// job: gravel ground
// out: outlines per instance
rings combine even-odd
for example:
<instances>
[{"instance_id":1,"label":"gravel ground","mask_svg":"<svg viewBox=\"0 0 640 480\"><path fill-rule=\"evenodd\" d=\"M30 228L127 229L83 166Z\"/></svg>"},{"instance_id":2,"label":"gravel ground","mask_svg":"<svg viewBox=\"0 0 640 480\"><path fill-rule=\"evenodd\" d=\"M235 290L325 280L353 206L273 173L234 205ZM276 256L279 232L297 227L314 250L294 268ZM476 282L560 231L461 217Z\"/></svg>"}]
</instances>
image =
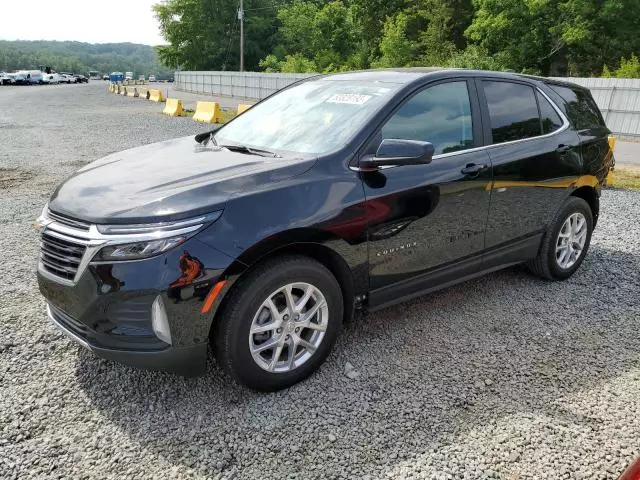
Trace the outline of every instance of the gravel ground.
<instances>
[{"instance_id":1,"label":"gravel ground","mask_svg":"<svg viewBox=\"0 0 640 480\"><path fill-rule=\"evenodd\" d=\"M189 119L161 117L159 106L106 94L102 83L79 86L0 88L0 235L4 239L0 276L0 478L372 478L504 478L615 478L640 451L640 192L608 190L602 196L602 215L589 255L579 272L566 283L548 283L534 278L520 268L512 268L358 319L348 325L327 363L307 381L276 394L257 394L230 383L211 360L206 377L185 379L161 373L141 371L102 360L77 347L48 323L34 277L38 242L33 223L53 187L80 165L116 150L204 130Z\"/></svg>"}]
</instances>

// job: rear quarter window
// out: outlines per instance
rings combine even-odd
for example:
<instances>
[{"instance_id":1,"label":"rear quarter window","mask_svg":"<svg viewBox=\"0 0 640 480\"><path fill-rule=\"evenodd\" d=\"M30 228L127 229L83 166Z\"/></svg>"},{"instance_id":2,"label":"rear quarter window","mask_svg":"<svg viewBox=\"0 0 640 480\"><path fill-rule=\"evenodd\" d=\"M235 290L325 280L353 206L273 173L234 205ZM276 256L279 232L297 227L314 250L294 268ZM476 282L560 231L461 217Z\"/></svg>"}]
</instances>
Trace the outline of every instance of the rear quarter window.
<instances>
[{"instance_id":1,"label":"rear quarter window","mask_svg":"<svg viewBox=\"0 0 640 480\"><path fill-rule=\"evenodd\" d=\"M577 130L583 130L602 127L606 126L599 109L589 92L580 88L572 88L550 84L549 87L564 99L566 103L566 112L569 119Z\"/></svg>"},{"instance_id":2,"label":"rear quarter window","mask_svg":"<svg viewBox=\"0 0 640 480\"><path fill-rule=\"evenodd\" d=\"M536 92L537 95L543 134L551 133L561 128L563 124L563 122L561 118L554 108L544 96Z\"/></svg>"}]
</instances>

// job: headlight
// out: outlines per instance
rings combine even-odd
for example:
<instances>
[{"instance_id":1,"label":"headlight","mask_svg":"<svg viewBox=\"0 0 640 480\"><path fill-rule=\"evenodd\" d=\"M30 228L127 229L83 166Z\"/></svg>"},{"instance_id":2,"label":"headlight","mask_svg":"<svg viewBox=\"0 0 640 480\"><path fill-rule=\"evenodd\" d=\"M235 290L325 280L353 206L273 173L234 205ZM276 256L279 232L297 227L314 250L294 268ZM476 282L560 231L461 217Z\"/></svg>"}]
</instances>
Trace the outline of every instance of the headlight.
<instances>
[{"instance_id":1,"label":"headlight","mask_svg":"<svg viewBox=\"0 0 640 480\"><path fill-rule=\"evenodd\" d=\"M183 243L206 226L211 224L219 218L223 211L219 211L194 218L172 222L166 222L150 224L110 225L99 225L95 226L99 240L103 242L103 246L92 260L93 262L122 261L148 258L165 252Z\"/></svg>"},{"instance_id":2,"label":"headlight","mask_svg":"<svg viewBox=\"0 0 640 480\"><path fill-rule=\"evenodd\" d=\"M189 238L186 236L179 236L170 238L154 240L143 242L139 242L122 245L113 245L102 248L95 257L93 261L119 261L148 258L166 251L179 245L186 241Z\"/></svg>"}]
</instances>

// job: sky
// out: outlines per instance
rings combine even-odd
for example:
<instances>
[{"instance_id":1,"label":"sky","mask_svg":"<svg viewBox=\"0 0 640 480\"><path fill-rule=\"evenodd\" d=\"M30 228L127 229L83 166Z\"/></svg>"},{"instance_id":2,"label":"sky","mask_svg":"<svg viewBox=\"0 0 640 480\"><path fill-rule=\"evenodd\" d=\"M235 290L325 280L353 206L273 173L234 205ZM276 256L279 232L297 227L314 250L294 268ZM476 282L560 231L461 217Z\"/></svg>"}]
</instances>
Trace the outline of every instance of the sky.
<instances>
[{"instance_id":1,"label":"sky","mask_svg":"<svg viewBox=\"0 0 640 480\"><path fill-rule=\"evenodd\" d=\"M0 40L71 40L92 43L109 43L128 42L155 45L167 43L160 36L158 23L151 10L151 6L160 0L127 0L123 1L93 0L0 0Z\"/></svg>"}]
</instances>

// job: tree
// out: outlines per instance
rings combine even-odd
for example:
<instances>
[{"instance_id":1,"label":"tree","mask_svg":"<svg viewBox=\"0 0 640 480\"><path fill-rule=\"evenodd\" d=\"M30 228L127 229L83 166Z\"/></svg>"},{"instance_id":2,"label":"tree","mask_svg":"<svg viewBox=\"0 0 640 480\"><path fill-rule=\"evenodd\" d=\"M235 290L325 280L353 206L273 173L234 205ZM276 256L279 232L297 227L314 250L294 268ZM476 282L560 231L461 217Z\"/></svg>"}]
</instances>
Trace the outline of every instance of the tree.
<instances>
[{"instance_id":1,"label":"tree","mask_svg":"<svg viewBox=\"0 0 640 480\"><path fill-rule=\"evenodd\" d=\"M158 54L163 63L169 66L195 70L237 70L239 66L239 32L236 3L226 0L167 0L161 3L155 4L153 8L162 33L169 45L157 47ZM264 3L259 0L245 0L245 64L247 69L257 69L259 60L271 52L273 45L271 39L276 30L276 18L274 12L269 9L262 9Z\"/></svg>"},{"instance_id":2,"label":"tree","mask_svg":"<svg viewBox=\"0 0 640 480\"><path fill-rule=\"evenodd\" d=\"M500 54L513 69L552 75L588 75L597 71L614 56L618 59L620 54L627 55L640 50L640 38L638 34L640 11L640 0L473 0L476 10L474 19L466 34L472 44L481 46L490 55Z\"/></svg>"},{"instance_id":3,"label":"tree","mask_svg":"<svg viewBox=\"0 0 640 480\"><path fill-rule=\"evenodd\" d=\"M613 70L620 68L619 57L629 58L640 53L640 0L280 0L265 6L265 0L245 0L245 64L248 69L262 68L267 71L329 72L376 67L424 66L449 66L491 69L512 69L519 72L552 75L578 75L601 74L604 65ZM163 33L169 45L158 47L159 56L165 64L190 69L223 69L234 70L238 68L238 28L236 2L228 0L166 0L154 7Z\"/></svg>"},{"instance_id":4,"label":"tree","mask_svg":"<svg viewBox=\"0 0 640 480\"><path fill-rule=\"evenodd\" d=\"M623 57L620 61L620 67L612 71L604 64L602 76L608 78L640 78L640 60L636 55L632 54L628 61Z\"/></svg>"},{"instance_id":5,"label":"tree","mask_svg":"<svg viewBox=\"0 0 640 480\"><path fill-rule=\"evenodd\" d=\"M156 54L151 46L128 43L100 44L90 44L81 42L37 41L0 41L0 71L7 71L26 69L36 69L42 66L48 66L57 71L66 71L86 74L92 70L106 73L114 71L133 71L147 75L152 73L156 75L164 76L170 74L167 70L161 67Z\"/></svg>"},{"instance_id":6,"label":"tree","mask_svg":"<svg viewBox=\"0 0 640 480\"><path fill-rule=\"evenodd\" d=\"M401 12L394 17L389 17L384 25L383 34L380 44L381 57L373 63L375 67L395 67L406 66L414 57L415 44L408 38L407 33L409 18L405 13Z\"/></svg>"}]
</instances>

